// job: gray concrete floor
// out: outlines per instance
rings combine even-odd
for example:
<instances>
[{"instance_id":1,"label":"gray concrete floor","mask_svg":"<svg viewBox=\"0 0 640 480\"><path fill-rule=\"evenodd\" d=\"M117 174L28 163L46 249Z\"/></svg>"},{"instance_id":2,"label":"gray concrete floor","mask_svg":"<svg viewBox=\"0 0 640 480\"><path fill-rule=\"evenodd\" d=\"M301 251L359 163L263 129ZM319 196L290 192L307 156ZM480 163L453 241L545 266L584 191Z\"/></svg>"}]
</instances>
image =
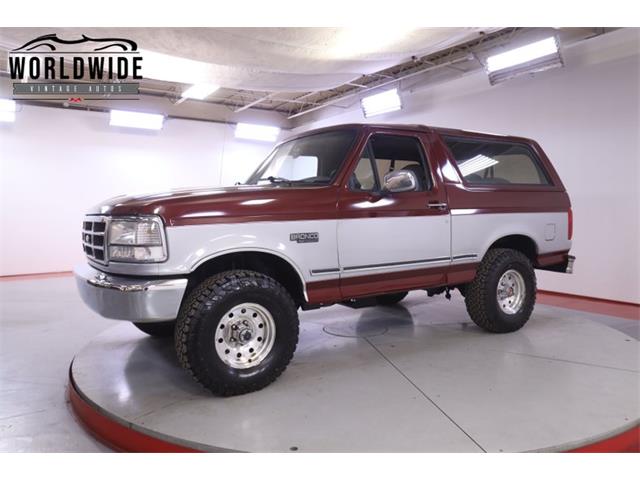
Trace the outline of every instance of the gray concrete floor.
<instances>
[{"instance_id":1,"label":"gray concrete floor","mask_svg":"<svg viewBox=\"0 0 640 480\"><path fill-rule=\"evenodd\" d=\"M101 452L110 450L96 441L78 424L69 408L66 395L68 369L71 358L97 335L114 326L114 322L103 319L89 311L81 302L76 293L73 278L56 278L41 280L0 281L0 452ZM429 299L422 291L411 294L398 310L386 309L385 317L418 325L422 320L415 315L428 306L419 317L451 314L462 319L465 315L463 305L449 305L444 299ZM341 320L356 317L370 320L359 323L360 328L375 329L387 328L376 320L375 309L354 310L338 307L301 313L301 322L308 321L310 332L318 325L328 330L341 328ZM625 333L636 339L640 338L640 325L637 321L582 313L577 317L572 310L539 305L534 314L559 317L568 316L597 322ZM394 347L393 336L383 341L379 336L381 341L373 346L390 358ZM307 351L314 351L314 336L309 334L303 348ZM154 346L154 341L143 341L137 353ZM606 352L599 352L601 362L607 363ZM164 356L168 356L169 347L161 347ZM462 299L454 297L452 303L460 304ZM348 355L350 349L341 349L344 355ZM412 365L404 365L405 370L410 371ZM496 446L500 439L492 439ZM295 373L288 376L295 380ZM532 352L522 351L525 356Z\"/></svg>"},{"instance_id":2,"label":"gray concrete floor","mask_svg":"<svg viewBox=\"0 0 640 480\"><path fill-rule=\"evenodd\" d=\"M75 353L100 332L112 326L112 322L93 314L83 305L76 292L73 278L52 278L54 279L9 281L0 282L0 452L102 452L111 450L94 440L76 421L67 402L68 367Z\"/></svg>"}]
</instances>

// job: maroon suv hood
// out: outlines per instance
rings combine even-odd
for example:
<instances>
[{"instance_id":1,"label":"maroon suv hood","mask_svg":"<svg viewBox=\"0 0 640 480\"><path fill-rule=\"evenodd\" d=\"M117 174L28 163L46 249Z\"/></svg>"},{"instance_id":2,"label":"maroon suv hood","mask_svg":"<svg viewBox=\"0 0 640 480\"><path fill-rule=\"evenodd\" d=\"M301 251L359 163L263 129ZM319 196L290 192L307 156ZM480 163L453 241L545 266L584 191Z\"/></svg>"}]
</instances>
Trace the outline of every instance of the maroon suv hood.
<instances>
[{"instance_id":1,"label":"maroon suv hood","mask_svg":"<svg viewBox=\"0 0 640 480\"><path fill-rule=\"evenodd\" d=\"M161 215L166 225L181 225L215 223L227 223L243 221L261 221L291 219L330 218L335 217L336 189L330 186L308 186L295 188L273 185L266 186L240 186L220 188L203 188L173 191L148 195L115 197L93 207L90 213L94 214L115 215Z\"/></svg>"}]
</instances>

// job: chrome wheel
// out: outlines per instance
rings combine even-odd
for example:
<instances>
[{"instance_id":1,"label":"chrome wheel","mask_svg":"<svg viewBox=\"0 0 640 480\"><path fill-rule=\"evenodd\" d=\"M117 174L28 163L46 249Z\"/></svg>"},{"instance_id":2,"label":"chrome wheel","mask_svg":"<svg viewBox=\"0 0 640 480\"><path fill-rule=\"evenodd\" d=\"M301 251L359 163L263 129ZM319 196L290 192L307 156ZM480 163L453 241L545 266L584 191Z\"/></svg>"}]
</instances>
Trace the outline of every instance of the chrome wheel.
<instances>
[{"instance_id":1,"label":"chrome wheel","mask_svg":"<svg viewBox=\"0 0 640 480\"><path fill-rule=\"evenodd\" d=\"M254 303L243 303L234 307L225 314L218 323L214 340L216 352L223 362L236 369L244 369L257 366L266 358L273 346L275 339L275 323L271 314L265 307Z\"/></svg>"},{"instance_id":2,"label":"chrome wheel","mask_svg":"<svg viewBox=\"0 0 640 480\"><path fill-rule=\"evenodd\" d=\"M511 314L516 314L521 308L525 300L526 292L525 282L523 276L517 271L513 269L509 269L499 278L497 289L497 301L500 308L504 313Z\"/></svg>"}]
</instances>

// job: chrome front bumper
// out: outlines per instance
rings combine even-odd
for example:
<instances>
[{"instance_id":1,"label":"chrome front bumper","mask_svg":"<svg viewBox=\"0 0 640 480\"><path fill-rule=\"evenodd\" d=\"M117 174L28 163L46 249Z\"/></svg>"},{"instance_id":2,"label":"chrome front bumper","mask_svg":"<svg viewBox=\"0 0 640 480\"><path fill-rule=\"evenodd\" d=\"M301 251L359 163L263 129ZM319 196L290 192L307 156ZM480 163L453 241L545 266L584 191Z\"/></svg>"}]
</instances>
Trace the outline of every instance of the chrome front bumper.
<instances>
[{"instance_id":1,"label":"chrome front bumper","mask_svg":"<svg viewBox=\"0 0 640 480\"><path fill-rule=\"evenodd\" d=\"M152 322L176 319L187 284L187 278L159 280L149 280L115 276L98 271L87 264L83 264L74 268L74 274L80 295L84 302L94 311L107 318L140 322Z\"/></svg>"}]
</instances>

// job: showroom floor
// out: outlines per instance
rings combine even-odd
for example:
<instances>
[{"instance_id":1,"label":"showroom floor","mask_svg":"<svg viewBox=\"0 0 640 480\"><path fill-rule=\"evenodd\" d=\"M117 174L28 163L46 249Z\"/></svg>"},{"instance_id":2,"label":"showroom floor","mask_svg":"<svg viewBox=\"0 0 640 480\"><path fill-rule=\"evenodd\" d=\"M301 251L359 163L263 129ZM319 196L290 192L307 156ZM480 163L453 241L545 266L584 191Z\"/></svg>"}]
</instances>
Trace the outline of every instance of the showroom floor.
<instances>
[{"instance_id":1,"label":"showroom floor","mask_svg":"<svg viewBox=\"0 0 640 480\"><path fill-rule=\"evenodd\" d=\"M110 450L91 438L75 420L67 402L68 366L75 353L93 337L114 324L89 311L81 302L75 290L75 283L71 277L36 280L0 281L0 379L1 384L0 411L0 451L7 452L25 451L32 452L97 452Z\"/></svg>"},{"instance_id":2,"label":"showroom floor","mask_svg":"<svg viewBox=\"0 0 640 480\"><path fill-rule=\"evenodd\" d=\"M169 359L170 346L146 340L131 326L101 319L83 306L76 294L73 279L65 277L48 279L0 281L1 318L0 329L0 375L2 386L0 405L0 451L80 451L85 452L108 451L106 447L95 441L76 421L69 407L65 393L68 382L68 369L72 358L95 337L103 345L116 338L120 349L123 340L136 343L137 361L143 361L142 353L159 352L162 358ZM362 351L364 355L392 358L393 342L381 340L392 322L398 322L405 326L430 326L430 317L451 315L463 318L464 312L460 297L454 296L451 306L442 298L429 299L422 291L410 295L400 307L354 310L339 306L301 314L301 321L309 327L302 329L300 365L294 363L288 379L286 375L265 392L277 392L287 381L296 383L296 371L304 371L304 352L313 351L315 339L325 334L331 335L336 344L353 335L368 337L365 343L373 346ZM597 325L604 325L636 339L640 338L640 323L635 320L574 311L540 304L535 311L528 340L534 339L542 326L553 330L552 318L557 317L566 320L558 329L570 325L579 329L579 320L584 319L586 329L598 330ZM473 450L474 442L461 428L457 435L469 443L469 450ZM397 365L393 368L409 372L411 365ZM351 349L339 349L349 362ZM438 398L433 399L435 410L440 408ZM134 369L124 373L135 376L139 370ZM414 394L420 394L421 386L416 385ZM566 361L557 360L556 369ZM114 363L105 360L105 368ZM440 329L440 336L448 332ZM599 329L604 333L610 329Z\"/></svg>"}]
</instances>

